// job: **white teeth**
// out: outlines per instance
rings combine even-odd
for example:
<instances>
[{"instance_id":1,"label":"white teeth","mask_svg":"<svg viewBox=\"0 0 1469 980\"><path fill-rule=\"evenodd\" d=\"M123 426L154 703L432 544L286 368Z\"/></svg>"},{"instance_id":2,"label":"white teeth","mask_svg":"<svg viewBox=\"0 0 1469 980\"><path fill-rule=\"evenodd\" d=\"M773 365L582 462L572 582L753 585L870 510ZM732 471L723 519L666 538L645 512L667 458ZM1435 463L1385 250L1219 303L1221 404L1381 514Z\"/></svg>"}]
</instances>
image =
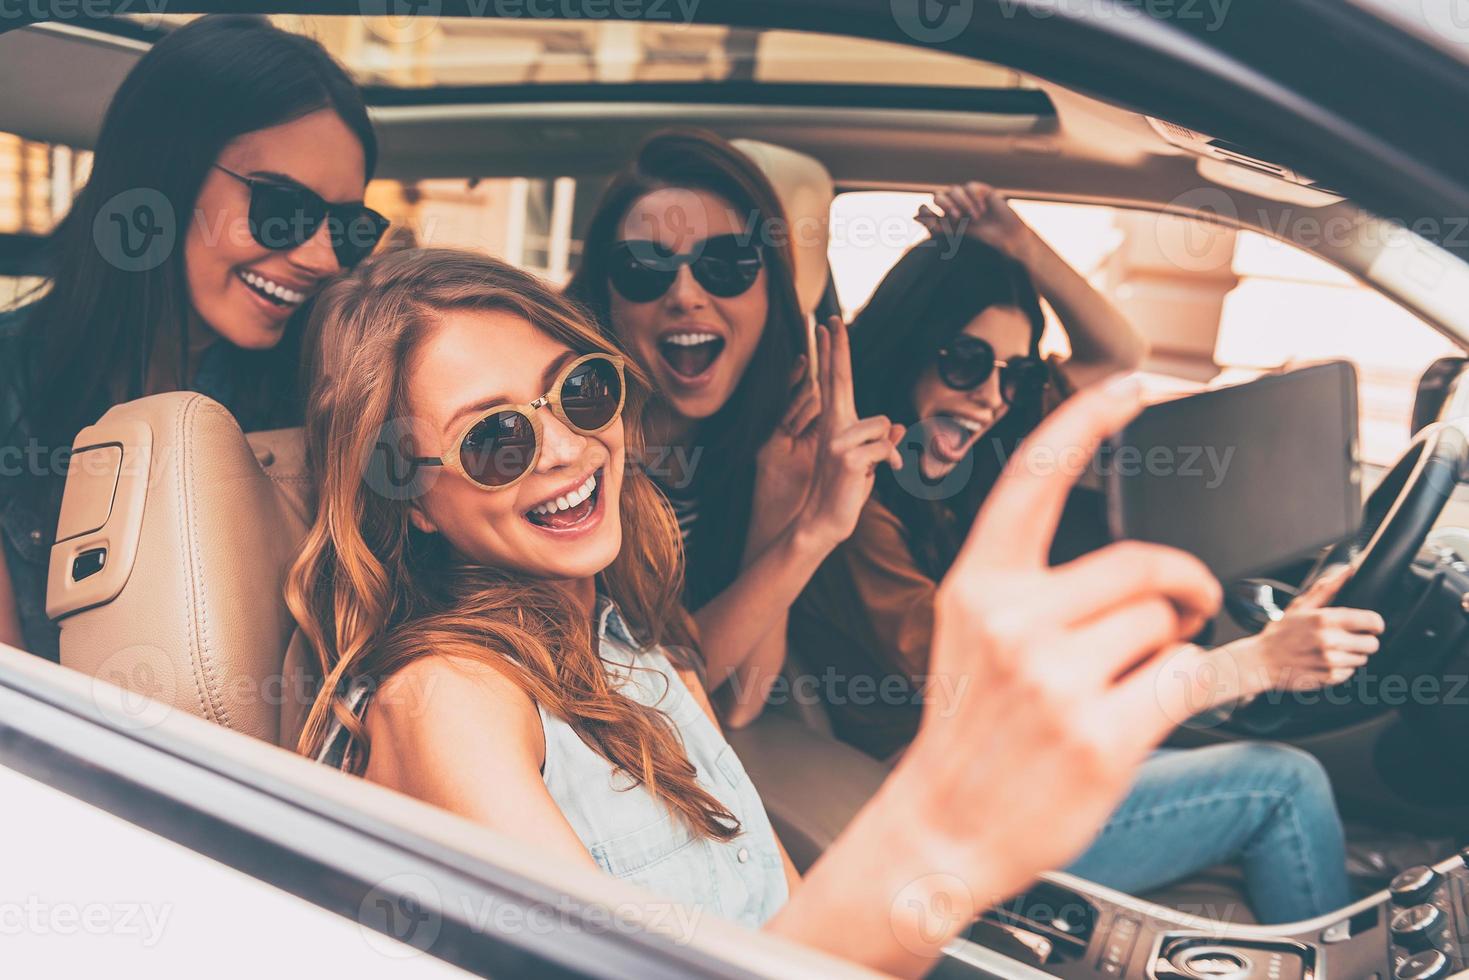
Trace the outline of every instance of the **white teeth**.
<instances>
[{"instance_id":1,"label":"white teeth","mask_svg":"<svg viewBox=\"0 0 1469 980\"><path fill-rule=\"evenodd\" d=\"M291 289L248 270L243 270L238 273L243 281L260 291L291 304L299 304L305 301L306 297L304 293Z\"/></svg>"},{"instance_id":2,"label":"white teeth","mask_svg":"<svg viewBox=\"0 0 1469 980\"><path fill-rule=\"evenodd\" d=\"M952 417L952 421L960 427L972 433L978 433L984 430L984 425L966 418Z\"/></svg>"},{"instance_id":3,"label":"white teeth","mask_svg":"<svg viewBox=\"0 0 1469 980\"><path fill-rule=\"evenodd\" d=\"M594 473L582 485L572 492L541 504L531 509L531 513L542 514L551 514L578 506L590 496L597 485Z\"/></svg>"},{"instance_id":4,"label":"white teeth","mask_svg":"<svg viewBox=\"0 0 1469 980\"><path fill-rule=\"evenodd\" d=\"M664 341L679 346L695 346L720 340L717 334L706 332L686 332L684 333L672 334L663 338Z\"/></svg>"}]
</instances>

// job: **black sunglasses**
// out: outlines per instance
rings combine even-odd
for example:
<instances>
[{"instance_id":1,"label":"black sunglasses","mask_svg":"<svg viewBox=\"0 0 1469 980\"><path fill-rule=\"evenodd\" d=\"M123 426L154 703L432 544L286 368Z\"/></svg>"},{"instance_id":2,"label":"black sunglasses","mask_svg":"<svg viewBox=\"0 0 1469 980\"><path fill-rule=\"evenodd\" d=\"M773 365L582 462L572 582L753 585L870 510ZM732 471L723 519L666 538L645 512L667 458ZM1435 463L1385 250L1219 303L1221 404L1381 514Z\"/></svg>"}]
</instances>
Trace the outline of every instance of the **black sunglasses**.
<instances>
[{"instance_id":1,"label":"black sunglasses","mask_svg":"<svg viewBox=\"0 0 1469 980\"><path fill-rule=\"evenodd\" d=\"M694 278L709 294L722 298L731 298L745 293L758 277L764 261L759 246L732 234L711 237L695 244L689 252L676 254L649 240L625 240L614 245L608 277L614 289L629 302L644 303L654 301L664 295L675 282L680 266L689 265Z\"/></svg>"},{"instance_id":2,"label":"black sunglasses","mask_svg":"<svg viewBox=\"0 0 1469 980\"><path fill-rule=\"evenodd\" d=\"M998 359L992 344L980 338L962 334L937 352L937 370L942 381L951 388L963 391L971 391L985 384L998 367L1000 393L1006 404L1012 404L1043 391L1049 383L1049 371L1044 361L1037 357L1025 356L1004 360Z\"/></svg>"},{"instance_id":3,"label":"black sunglasses","mask_svg":"<svg viewBox=\"0 0 1469 980\"><path fill-rule=\"evenodd\" d=\"M373 251L391 223L386 217L361 204L331 204L306 187L271 179L248 177L216 164L216 168L245 184L251 191L248 218L252 237L260 246L276 251L294 249L311 240L325 222L328 228L333 250L340 266L345 269L353 267Z\"/></svg>"}]
</instances>

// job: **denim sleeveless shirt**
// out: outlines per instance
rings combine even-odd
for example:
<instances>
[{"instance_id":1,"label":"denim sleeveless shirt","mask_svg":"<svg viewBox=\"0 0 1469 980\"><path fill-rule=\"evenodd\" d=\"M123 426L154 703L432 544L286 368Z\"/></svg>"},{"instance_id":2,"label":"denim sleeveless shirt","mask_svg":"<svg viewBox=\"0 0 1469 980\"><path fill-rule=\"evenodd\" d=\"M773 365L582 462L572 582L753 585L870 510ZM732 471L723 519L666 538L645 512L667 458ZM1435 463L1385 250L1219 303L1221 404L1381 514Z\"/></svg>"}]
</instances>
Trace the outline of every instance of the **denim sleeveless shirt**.
<instances>
[{"instance_id":1,"label":"denim sleeveless shirt","mask_svg":"<svg viewBox=\"0 0 1469 980\"><path fill-rule=\"evenodd\" d=\"M661 648L640 645L610 600L599 597L597 623L600 655L612 680L629 698L664 711L678 732L701 785L724 804L740 822L741 832L728 843L701 837L638 782L620 772L581 739L567 722L539 707L545 742L544 782L554 801L600 868L676 903L758 928L786 902L789 893L783 862L762 800L730 745L688 690ZM339 723L334 723L319 760L341 767L346 761L351 737ZM369 701L368 685L358 682L349 689L348 700L360 717Z\"/></svg>"}]
</instances>

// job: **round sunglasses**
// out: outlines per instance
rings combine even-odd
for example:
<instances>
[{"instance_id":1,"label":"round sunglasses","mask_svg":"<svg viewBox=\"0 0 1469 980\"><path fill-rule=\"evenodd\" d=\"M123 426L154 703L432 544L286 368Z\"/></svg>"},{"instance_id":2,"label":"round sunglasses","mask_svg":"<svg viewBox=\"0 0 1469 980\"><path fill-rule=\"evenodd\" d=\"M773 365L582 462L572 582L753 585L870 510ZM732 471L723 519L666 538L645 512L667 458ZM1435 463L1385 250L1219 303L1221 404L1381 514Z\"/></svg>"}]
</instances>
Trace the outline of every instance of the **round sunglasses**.
<instances>
[{"instance_id":1,"label":"round sunglasses","mask_svg":"<svg viewBox=\"0 0 1469 980\"><path fill-rule=\"evenodd\" d=\"M675 282L680 267L688 265L695 280L712 296L730 298L743 294L754 284L763 266L763 257L759 246L734 234L711 237L695 244L688 252L675 254L650 240L628 240L615 243L608 275L612 287L628 301L638 303L651 302L663 296Z\"/></svg>"},{"instance_id":2,"label":"round sunglasses","mask_svg":"<svg viewBox=\"0 0 1469 980\"><path fill-rule=\"evenodd\" d=\"M516 485L535 469L544 440L544 427L537 410L548 406L559 420L581 435L592 435L607 429L620 416L625 400L624 360L616 355L593 353L575 359L559 372L551 390L528 404L505 403L492 406L471 420L463 429L447 454L441 457L414 457L412 462L427 466L442 465L460 474L483 489L500 490Z\"/></svg>"},{"instance_id":3,"label":"round sunglasses","mask_svg":"<svg viewBox=\"0 0 1469 980\"><path fill-rule=\"evenodd\" d=\"M937 352L937 370L941 380L952 389L969 392L986 383L998 368L1000 393L1005 403L1010 405L1043 391L1049 385L1049 371L1044 361L1038 357L1026 356L1005 360L997 358L993 345L980 338L962 334Z\"/></svg>"},{"instance_id":4,"label":"round sunglasses","mask_svg":"<svg viewBox=\"0 0 1469 980\"><path fill-rule=\"evenodd\" d=\"M252 238L263 247L277 252L301 247L315 236L323 224L327 224L333 250L342 269L352 268L373 251L391 223L379 213L361 204L336 204L325 201L320 195L300 185L273 179L245 176L217 164L216 168L246 185L250 194L248 220Z\"/></svg>"}]
</instances>

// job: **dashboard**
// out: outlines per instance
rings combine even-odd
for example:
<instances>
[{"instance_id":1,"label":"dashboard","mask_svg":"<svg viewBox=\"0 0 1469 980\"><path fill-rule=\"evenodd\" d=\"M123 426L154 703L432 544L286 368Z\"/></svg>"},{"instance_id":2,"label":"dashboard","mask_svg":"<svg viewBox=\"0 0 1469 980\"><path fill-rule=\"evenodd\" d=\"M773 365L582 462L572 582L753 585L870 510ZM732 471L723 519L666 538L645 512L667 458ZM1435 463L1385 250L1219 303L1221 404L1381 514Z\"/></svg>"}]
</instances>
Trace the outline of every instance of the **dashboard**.
<instances>
[{"instance_id":1,"label":"dashboard","mask_svg":"<svg viewBox=\"0 0 1469 980\"><path fill-rule=\"evenodd\" d=\"M989 911L947 949L948 957L930 976L941 978L964 976L1055 977L1071 980L1439 980L1469 971L1469 853L1468 849L1435 865L1410 868L1397 875L1388 888L1328 916L1284 926L1244 926L1203 919L1145 902L1066 875L1049 875L1023 895ZM1019 969L1006 969L1005 960Z\"/></svg>"}]
</instances>

